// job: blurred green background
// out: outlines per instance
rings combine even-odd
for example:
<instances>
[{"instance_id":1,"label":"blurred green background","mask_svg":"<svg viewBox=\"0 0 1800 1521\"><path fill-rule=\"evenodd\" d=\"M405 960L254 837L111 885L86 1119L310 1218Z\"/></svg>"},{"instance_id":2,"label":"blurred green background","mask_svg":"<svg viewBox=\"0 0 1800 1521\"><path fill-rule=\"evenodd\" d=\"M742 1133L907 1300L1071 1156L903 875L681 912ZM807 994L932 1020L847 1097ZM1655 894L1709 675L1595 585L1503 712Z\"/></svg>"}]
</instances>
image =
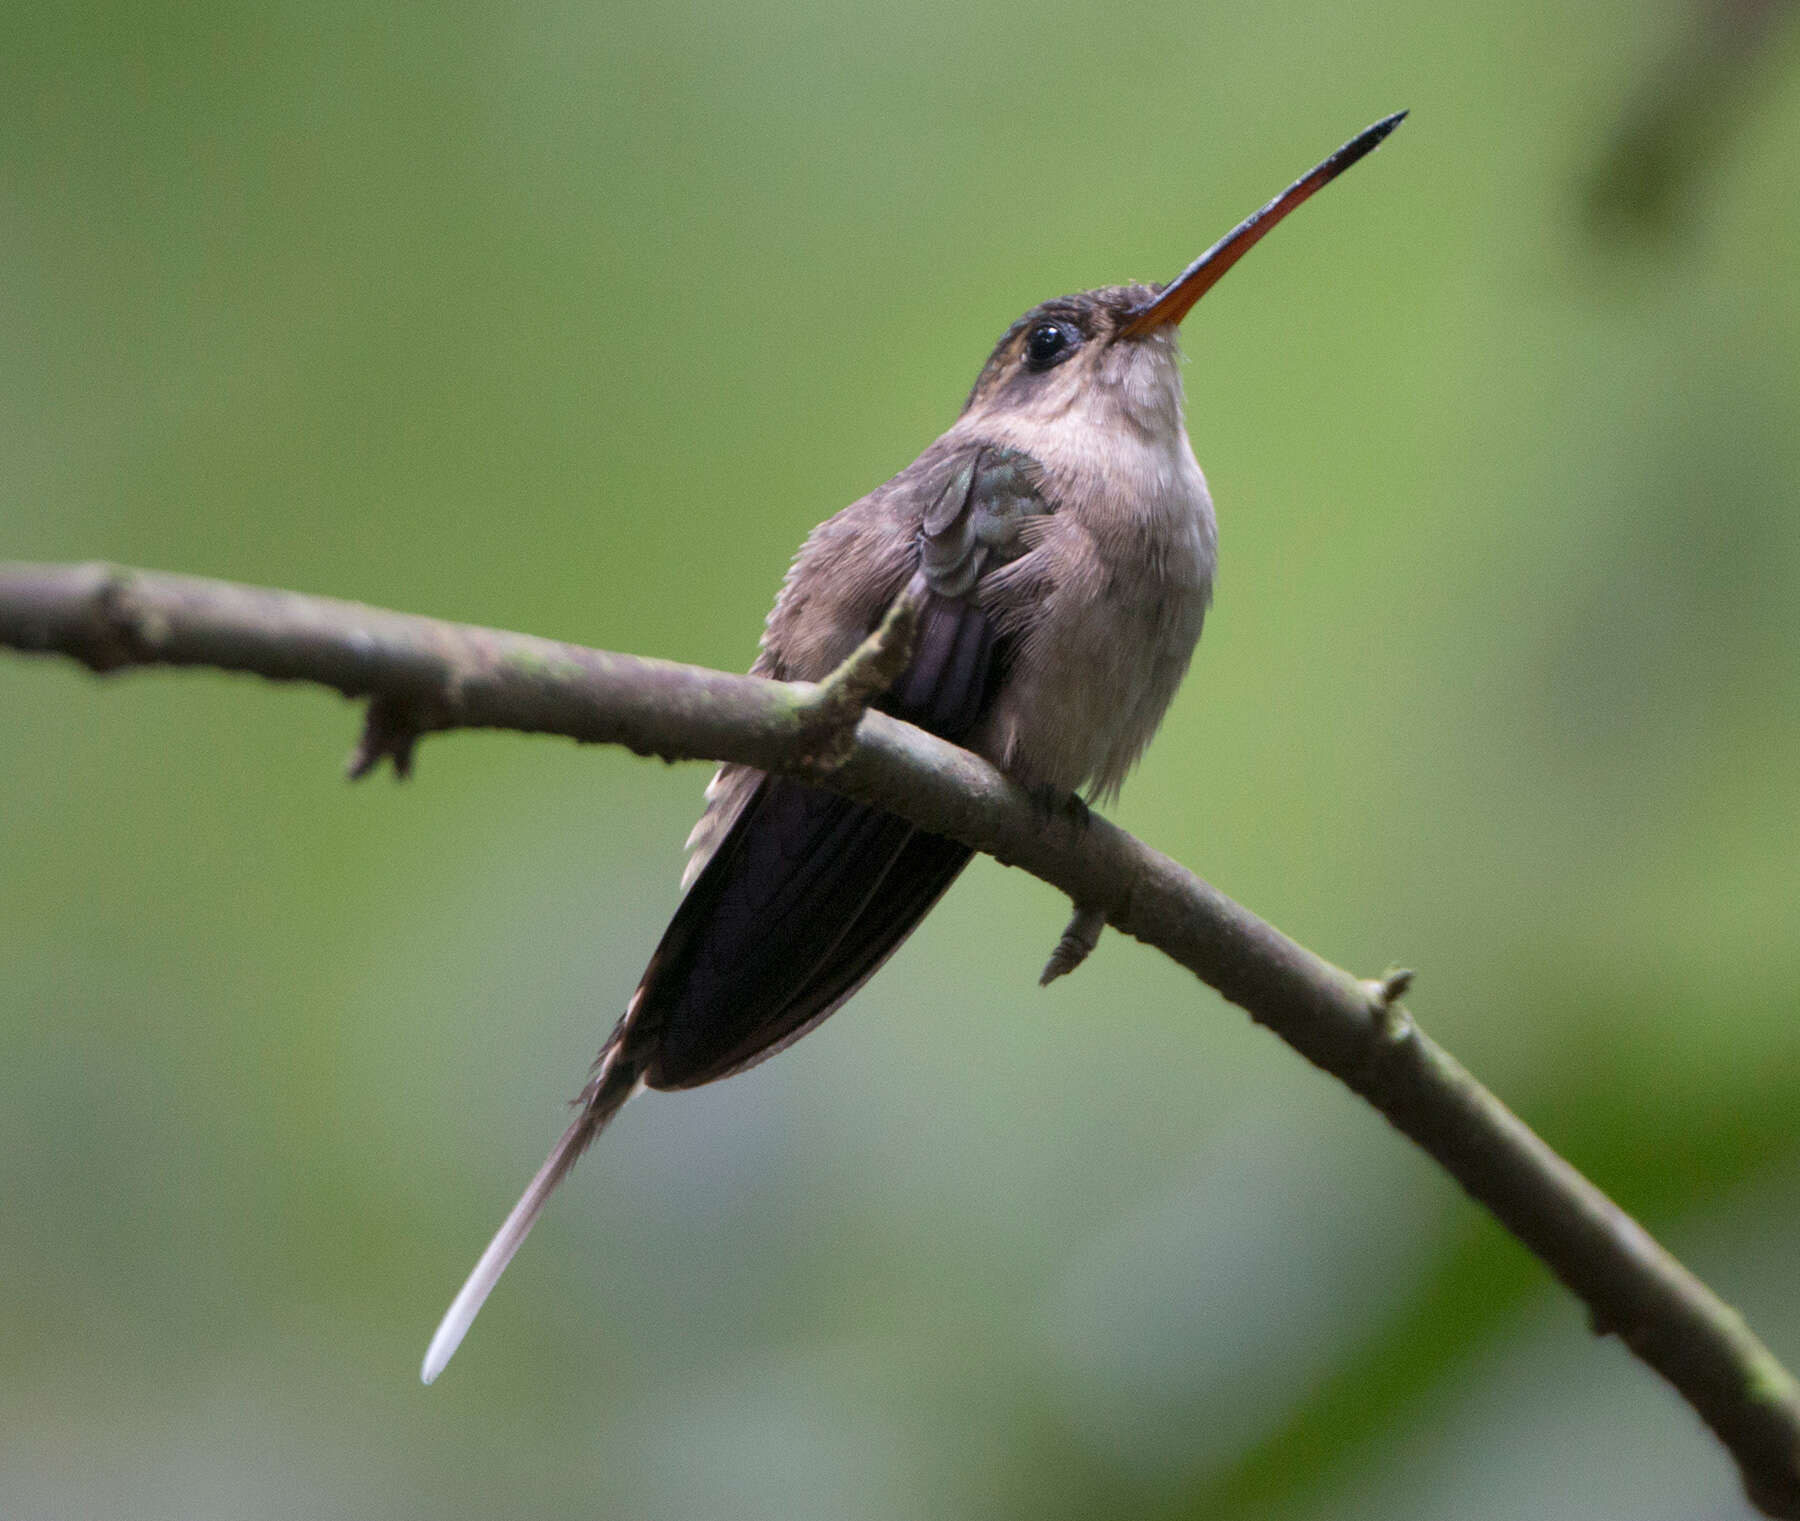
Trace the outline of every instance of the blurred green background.
<instances>
[{"instance_id":1,"label":"blurred green background","mask_svg":"<svg viewBox=\"0 0 1800 1521\"><path fill-rule=\"evenodd\" d=\"M1420 1020L1800 1362L1800 362L1800 57L1792 25L1744 48L1689 4L1039 5L569 5L213 4L14 7L0 32L0 556L115 560L293 587L737 669L804 530L903 465L950 420L995 335L1037 299L1122 278L1162 278L1358 127L1407 105L1407 127L1246 261L1186 327L1191 430L1223 521L1220 596L1191 678L1116 817L1337 962L1417 966ZM1731 1465L1686 1410L1381 1121L1157 956L1116 937L1049 994L1032 985L1066 908L1042 885L982 861L853 1007L781 1059L715 1089L634 1102L553 1208L441 1383L421 1390L416 1362L445 1302L546 1148L669 910L704 771L501 735L430 740L413 784L341 781L356 714L332 696L206 674L93 677L7 657L0 672L0 1506L6 1518L591 1515L648 1518L1745 1516Z\"/></svg>"}]
</instances>

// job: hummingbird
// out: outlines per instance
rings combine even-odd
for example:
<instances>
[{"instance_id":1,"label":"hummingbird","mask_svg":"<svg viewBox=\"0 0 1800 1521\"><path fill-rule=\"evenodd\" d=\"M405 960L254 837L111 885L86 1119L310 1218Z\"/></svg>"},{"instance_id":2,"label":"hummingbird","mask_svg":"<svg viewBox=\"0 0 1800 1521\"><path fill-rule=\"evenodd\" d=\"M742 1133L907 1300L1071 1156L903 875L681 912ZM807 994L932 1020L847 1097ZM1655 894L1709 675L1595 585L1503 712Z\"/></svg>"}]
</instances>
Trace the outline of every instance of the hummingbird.
<instances>
[{"instance_id":1,"label":"hummingbird","mask_svg":"<svg viewBox=\"0 0 1800 1521\"><path fill-rule=\"evenodd\" d=\"M1177 328L1201 296L1290 211L1376 147L1407 115L1402 110L1371 125L1216 242L1166 285L1113 285L1047 301L1026 312L1000 336L953 425L901 472L815 528L796 555L768 619L752 674L783 681L819 681L846 659L904 593L918 606L910 663L874 706L983 756L1042 800L1111 798L1146 747L1188 668L1210 602L1218 548L1214 507L1186 431ZM892 814L793 779L726 764L707 786L705 810L689 838L683 897L575 1104L577 1113L446 1311L420 1370L427 1385L441 1372L557 1186L628 1098L642 1089L688 1089L738 1073L783 1049L833 1013L892 955L968 863L973 851Z\"/></svg>"}]
</instances>

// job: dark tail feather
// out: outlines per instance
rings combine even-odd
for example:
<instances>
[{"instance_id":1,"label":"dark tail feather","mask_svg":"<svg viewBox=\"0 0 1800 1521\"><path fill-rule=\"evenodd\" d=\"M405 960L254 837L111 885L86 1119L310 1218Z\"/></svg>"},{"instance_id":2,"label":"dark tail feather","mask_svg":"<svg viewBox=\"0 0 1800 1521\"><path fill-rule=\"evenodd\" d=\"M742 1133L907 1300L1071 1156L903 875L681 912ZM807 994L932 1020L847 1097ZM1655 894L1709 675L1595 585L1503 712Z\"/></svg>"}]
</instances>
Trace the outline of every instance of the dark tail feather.
<instances>
[{"instance_id":1,"label":"dark tail feather","mask_svg":"<svg viewBox=\"0 0 1800 1521\"><path fill-rule=\"evenodd\" d=\"M425 1355L421 1370L422 1382L432 1384L454 1354L498 1280L526 1238L551 1194L628 1098L643 1085L640 1070L621 1060L620 1045L615 1042L604 1055L583 1099L582 1111L561 1137L476 1264L441 1321Z\"/></svg>"}]
</instances>

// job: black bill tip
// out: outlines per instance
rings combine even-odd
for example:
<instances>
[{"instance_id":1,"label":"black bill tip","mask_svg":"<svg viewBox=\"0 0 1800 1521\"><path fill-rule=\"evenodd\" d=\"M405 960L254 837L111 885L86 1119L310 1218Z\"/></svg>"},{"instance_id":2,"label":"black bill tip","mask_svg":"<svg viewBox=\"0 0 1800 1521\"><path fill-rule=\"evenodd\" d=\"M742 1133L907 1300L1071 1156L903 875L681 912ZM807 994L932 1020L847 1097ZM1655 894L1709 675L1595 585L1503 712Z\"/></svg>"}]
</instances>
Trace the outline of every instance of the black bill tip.
<instances>
[{"instance_id":1,"label":"black bill tip","mask_svg":"<svg viewBox=\"0 0 1800 1521\"><path fill-rule=\"evenodd\" d=\"M1409 114L1404 110L1393 113L1364 129L1207 250L1131 317L1121 331L1124 337L1139 337L1163 325L1179 323L1198 300L1253 246L1285 216L1337 176L1373 151Z\"/></svg>"}]
</instances>

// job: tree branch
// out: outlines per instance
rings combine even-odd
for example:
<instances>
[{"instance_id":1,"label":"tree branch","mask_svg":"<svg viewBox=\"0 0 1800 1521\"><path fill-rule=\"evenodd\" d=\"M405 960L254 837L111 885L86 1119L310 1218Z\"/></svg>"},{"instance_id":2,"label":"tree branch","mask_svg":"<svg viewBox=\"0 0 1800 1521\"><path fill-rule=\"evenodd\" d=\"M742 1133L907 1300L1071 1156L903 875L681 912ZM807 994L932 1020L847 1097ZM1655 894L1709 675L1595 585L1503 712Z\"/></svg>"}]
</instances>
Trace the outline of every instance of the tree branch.
<instances>
[{"instance_id":1,"label":"tree branch","mask_svg":"<svg viewBox=\"0 0 1800 1521\"><path fill-rule=\"evenodd\" d=\"M1046 811L987 762L864 706L905 662L912 616L908 598L837 674L817 686L764 681L297 594L109 567L0 564L0 646L73 657L99 672L149 665L204 665L320 684L373 702L353 770L364 772L386 755L403 770L419 734L462 727L504 728L614 744L667 759L727 760L808 778L968 844L1057 886L1081 908L1070 928L1108 923L1169 955L1364 1098L1437 1161L1586 1303L1597 1332L1616 1334L1694 1407L1737 1459L1750 1500L1768 1516L1800 1518L1800 1386L1735 1313L1422 1033L1400 1003L1410 972L1362 982L1287 938L1185 869L1105 821Z\"/></svg>"}]
</instances>

